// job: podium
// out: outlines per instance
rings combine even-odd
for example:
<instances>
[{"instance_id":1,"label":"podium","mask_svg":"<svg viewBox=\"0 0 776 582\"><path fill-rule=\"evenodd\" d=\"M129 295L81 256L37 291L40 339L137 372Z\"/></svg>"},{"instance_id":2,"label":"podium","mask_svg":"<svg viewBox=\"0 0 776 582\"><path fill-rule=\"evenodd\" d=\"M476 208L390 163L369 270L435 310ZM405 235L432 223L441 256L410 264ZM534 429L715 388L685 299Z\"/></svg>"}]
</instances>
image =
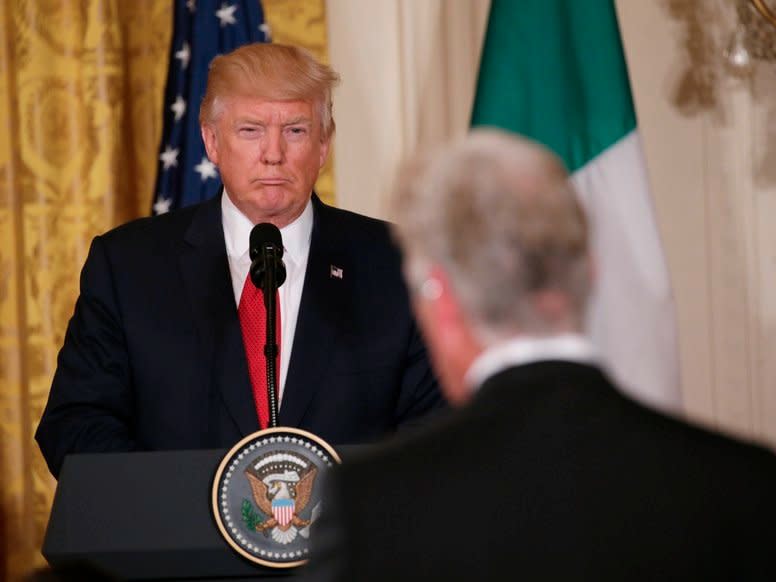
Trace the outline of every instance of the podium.
<instances>
[{"instance_id":1,"label":"podium","mask_svg":"<svg viewBox=\"0 0 776 582\"><path fill-rule=\"evenodd\" d=\"M205 450L86 454L67 456L62 468L42 549L43 555L55 569L78 561L95 566L122 580L230 580L294 579L304 566L292 569L275 569L261 566L237 555L220 535L211 512L211 485L217 468L227 450ZM343 459L362 446L337 447Z\"/></svg>"}]
</instances>

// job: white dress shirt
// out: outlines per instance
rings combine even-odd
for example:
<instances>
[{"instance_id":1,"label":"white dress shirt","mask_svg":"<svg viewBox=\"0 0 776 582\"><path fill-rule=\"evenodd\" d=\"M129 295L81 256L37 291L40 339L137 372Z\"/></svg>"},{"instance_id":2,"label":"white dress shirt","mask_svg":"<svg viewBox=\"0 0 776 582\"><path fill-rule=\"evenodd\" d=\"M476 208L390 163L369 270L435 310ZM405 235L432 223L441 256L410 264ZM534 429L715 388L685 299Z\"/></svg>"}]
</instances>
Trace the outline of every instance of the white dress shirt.
<instances>
[{"instance_id":1,"label":"white dress shirt","mask_svg":"<svg viewBox=\"0 0 776 582\"><path fill-rule=\"evenodd\" d=\"M283 259L286 269L286 279L279 289L281 332L280 359L280 369L278 375L278 400L281 404L291 355L309 253L313 221L312 201L308 202L301 215L293 222L280 230L284 249ZM222 219L226 248L235 300L235 305L239 306L241 294L250 268L249 237L254 224L234 205L225 191L222 197Z\"/></svg>"},{"instance_id":2,"label":"white dress shirt","mask_svg":"<svg viewBox=\"0 0 776 582\"><path fill-rule=\"evenodd\" d=\"M479 355L470 366L465 376L465 382L475 392L488 378L510 367L548 360L560 360L586 364L595 364L600 366L600 358L593 344L584 336L572 333L547 337L518 337L490 346Z\"/></svg>"}]
</instances>

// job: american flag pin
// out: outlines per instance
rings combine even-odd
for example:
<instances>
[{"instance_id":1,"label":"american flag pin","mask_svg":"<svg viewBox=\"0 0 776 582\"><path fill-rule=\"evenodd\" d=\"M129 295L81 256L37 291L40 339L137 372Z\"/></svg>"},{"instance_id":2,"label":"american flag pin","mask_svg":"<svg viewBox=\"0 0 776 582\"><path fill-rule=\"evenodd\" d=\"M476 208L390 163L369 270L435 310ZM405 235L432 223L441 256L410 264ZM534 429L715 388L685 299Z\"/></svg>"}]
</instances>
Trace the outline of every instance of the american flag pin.
<instances>
[{"instance_id":1,"label":"american flag pin","mask_svg":"<svg viewBox=\"0 0 776 582\"><path fill-rule=\"evenodd\" d=\"M334 265L330 265L330 277L333 278L343 279L343 269Z\"/></svg>"}]
</instances>

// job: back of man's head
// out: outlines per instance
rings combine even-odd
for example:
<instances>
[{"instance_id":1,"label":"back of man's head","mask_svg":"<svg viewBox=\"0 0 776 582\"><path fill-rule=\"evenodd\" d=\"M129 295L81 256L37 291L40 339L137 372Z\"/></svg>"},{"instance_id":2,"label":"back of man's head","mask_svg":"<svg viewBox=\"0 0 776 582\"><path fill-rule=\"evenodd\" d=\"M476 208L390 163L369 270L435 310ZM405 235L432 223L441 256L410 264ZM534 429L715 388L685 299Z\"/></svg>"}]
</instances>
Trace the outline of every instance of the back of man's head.
<instances>
[{"instance_id":1,"label":"back of man's head","mask_svg":"<svg viewBox=\"0 0 776 582\"><path fill-rule=\"evenodd\" d=\"M200 124L214 123L222 110L223 100L231 96L246 96L263 100L292 101L298 100L315 102L321 123L323 137L329 138L335 130L332 109L332 89L339 81L339 75L329 66L318 61L309 51L297 46L268 43L254 43L242 46L231 52L214 58L210 65L206 90L200 109Z\"/></svg>"},{"instance_id":2,"label":"back of man's head","mask_svg":"<svg viewBox=\"0 0 776 582\"><path fill-rule=\"evenodd\" d=\"M501 131L480 129L474 130L460 141L407 162L400 171L391 202L396 234L405 255L405 270L411 289L419 289L434 266L442 269L481 342L486 344L520 333L541 335L580 330L590 287L590 268L587 223L561 161L544 147L534 142Z\"/></svg>"}]
</instances>

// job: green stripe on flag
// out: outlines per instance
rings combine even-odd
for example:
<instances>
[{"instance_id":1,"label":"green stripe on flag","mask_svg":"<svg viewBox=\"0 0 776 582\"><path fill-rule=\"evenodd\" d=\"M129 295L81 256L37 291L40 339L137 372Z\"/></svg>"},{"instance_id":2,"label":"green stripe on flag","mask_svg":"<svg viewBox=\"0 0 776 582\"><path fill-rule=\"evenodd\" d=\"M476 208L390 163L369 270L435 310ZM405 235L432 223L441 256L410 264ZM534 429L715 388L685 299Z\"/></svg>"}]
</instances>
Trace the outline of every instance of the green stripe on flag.
<instances>
[{"instance_id":1,"label":"green stripe on flag","mask_svg":"<svg viewBox=\"0 0 776 582\"><path fill-rule=\"evenodd\" d=\"M570 172L577 170L636 127L635 117L613 0L493 0L479 74L472 124L501 127L527 136L548 146L564 160Z\"/></svg>"}]
</instances>

